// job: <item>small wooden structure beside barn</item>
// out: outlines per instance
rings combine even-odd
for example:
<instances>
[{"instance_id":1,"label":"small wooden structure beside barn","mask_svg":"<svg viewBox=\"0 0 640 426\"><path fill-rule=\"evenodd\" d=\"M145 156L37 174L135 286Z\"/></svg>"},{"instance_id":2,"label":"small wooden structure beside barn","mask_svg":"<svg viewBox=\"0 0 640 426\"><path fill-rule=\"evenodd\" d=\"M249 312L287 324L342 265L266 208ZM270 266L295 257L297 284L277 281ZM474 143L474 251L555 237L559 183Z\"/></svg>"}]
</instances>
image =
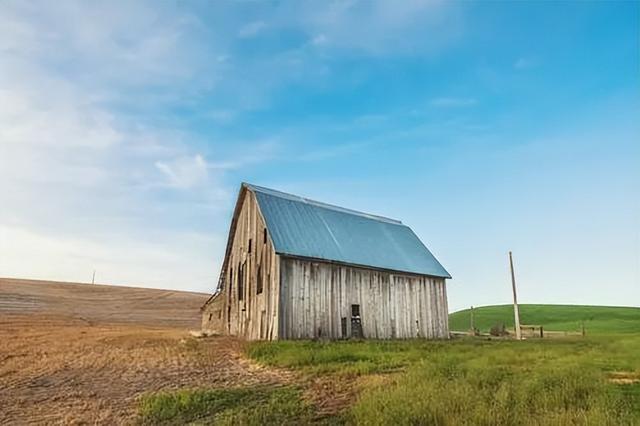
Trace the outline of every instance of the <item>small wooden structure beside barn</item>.
<instances>
[{"instance_id":1,"label":"small wooden structure beside barn","mask_svg":"<svg viewBox=\"0 0 640 426\"><path fill-rule=\"evenodd\" d=\"M202 308L202 327L204 332L239 336L249 339L342 339L351 337L384 339L397 338L447 338L449 334L447 301L445 280L451 277L410 228L398 221L330 205L274 190L242 183L231 223L227 245L217 290Z\"/></svg>"}]
</instances>

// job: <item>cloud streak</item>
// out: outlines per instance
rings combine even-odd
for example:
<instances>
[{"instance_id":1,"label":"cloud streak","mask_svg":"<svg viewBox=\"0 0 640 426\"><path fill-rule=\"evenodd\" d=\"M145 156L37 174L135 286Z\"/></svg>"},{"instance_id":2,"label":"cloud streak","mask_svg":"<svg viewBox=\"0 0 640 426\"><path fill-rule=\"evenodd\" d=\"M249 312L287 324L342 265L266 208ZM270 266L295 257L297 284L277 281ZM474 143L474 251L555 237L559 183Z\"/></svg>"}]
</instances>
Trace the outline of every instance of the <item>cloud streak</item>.
<instances>
[{"instance_id":1,"label":"cloud streak","mask_svg":"<svg viewBox=\"0 0 640 426\"><path fill-rule=\"evenodd\" d=\"M262 21L254 21L243 26L238 32L238 38L251 38L256 36L266 28L266 24Z\"/></svg>"},{"instance_id":2,"label":"cloud streak","mask_svg":"<svg viewBox=\"0 0 640 426\"><path fill-rule=\"evenodd\" d=\"M429 105L436 107L449 108L468 107L473 106L477 104L477 100L475 98L459 97L439 97L431 100Z\"/></svg>"}]
</instances>

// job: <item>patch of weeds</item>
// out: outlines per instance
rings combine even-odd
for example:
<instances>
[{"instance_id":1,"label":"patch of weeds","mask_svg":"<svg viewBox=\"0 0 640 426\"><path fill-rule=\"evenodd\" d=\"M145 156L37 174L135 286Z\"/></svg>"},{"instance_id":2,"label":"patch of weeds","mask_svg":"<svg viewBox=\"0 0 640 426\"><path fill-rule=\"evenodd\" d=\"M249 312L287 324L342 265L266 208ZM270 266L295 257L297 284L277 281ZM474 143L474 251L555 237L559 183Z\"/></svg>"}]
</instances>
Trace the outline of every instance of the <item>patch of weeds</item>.
<instances>
[{"instance_id":1,"label":"patch of weeds","mask_svg":"<svg viewBox=\"0 0 640 426\"><path fill-rule=\"evenodd\" d=\"M169 424L173 425L193 423L212 425L252 425L275 424L285 425L306 424L312 422L312 411L310 406L301 399L300 391L290 387L280 388L258 387L256 388L207 389L196 389L154 393L143 396L139 403L139 423L145 425Z\"/></svg>"}]
</instances>

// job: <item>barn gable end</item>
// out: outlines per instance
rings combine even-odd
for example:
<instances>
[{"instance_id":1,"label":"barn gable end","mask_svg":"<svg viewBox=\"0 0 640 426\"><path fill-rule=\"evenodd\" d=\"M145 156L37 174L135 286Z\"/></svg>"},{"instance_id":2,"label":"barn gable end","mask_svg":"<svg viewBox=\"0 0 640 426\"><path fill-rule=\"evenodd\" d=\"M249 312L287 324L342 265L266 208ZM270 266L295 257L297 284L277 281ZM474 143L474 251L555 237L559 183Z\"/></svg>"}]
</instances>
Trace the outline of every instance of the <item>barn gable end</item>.
<instances>
[{"instance_id":1,"label":"barn gable end","mask_svg":"<svg viewBox=\"0 0 640 426\"><path fill-rule=\"evenodd\" d=\"M205 332L236 335L251 339L277 339L278 328L279 270L280 263L253 192L243 185L240 191L230 229L228 242L217 291L202 308L202 327Z\"/></svg>"}]
</instances>

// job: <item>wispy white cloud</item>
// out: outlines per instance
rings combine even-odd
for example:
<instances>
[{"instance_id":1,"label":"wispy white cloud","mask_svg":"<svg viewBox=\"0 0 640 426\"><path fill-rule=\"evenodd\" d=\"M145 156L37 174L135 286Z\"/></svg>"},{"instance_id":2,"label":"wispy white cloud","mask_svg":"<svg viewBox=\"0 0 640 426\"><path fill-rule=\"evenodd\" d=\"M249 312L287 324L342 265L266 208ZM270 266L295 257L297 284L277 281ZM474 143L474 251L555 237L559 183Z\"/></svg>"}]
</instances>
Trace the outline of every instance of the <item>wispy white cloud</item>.
<instances>
[{"instance_id":1,"label":"wispy white cloud","mask_svg":"<svg viewBox=\"0 0 640 426\"><path fill-rule=\"evenodd\" d=\"M311 43L316 46L320 46L325 45L328 43L328 39L326 35L322 34L318 34L312 38Z\"/></svg>"},{"instance_id":2,"label":"wispy white cloud","mask_svg":"<svg viewBox=\"0 0 640 426\"><path fill-rule=\"evenodd\" d=\"M254 21L242 26L238 32L238 37L243 38L249 38L257 36L261 32L266 28L265 22L261 21Z\"/></svg>"},{"instance_id":3,"label":"wispy white cloud","mask_svg":"<svg viewBox=\"0 0 640 426\"><path fill-rule=\"evenodd\" d=\"M516 69L520 70L532 68L536 66L538 61L533 58L529 57L520 57L514 62L513 67Z\"/></svg>"},{"instance_id":4,"label":"wispy white cloud","mask_svg":"<svg viewBox=\"0 0 640 426\"><path fill-rule=\"evenodd\" d=\"M477 104L477 100L475 98L459 97L439 97L431 100L430 105L437 107L453 108L458 107L469 107Z\"/></svg>"},{"instance_id":5,"label":"wispy white cloud","mask_svg":"<svg viewBox=\"0 0 640 426\"><path fill-rule=\"evenodd\" d=\"M147 111L180 102L192 91L212 89L218 68L228 53L215 42L204 45L200 40L207 31L192 14L159 8L153 3L107 3L96 5L70 1L53 4L5 2L0 10L0 195L6 208L0 209L0 275L77 280L96 266L108 282L206 289L214 287L217 273L214 254L221 249L224 235L216 232L215 219L231 201L232 193L225 182L226 173L239 165L233 150L226 150L223 156L201 141L197 134L157 119ZM206 64L208 72L200 73L209 54L215 59Z\"/></svg>"},{"instance_id":6,"label":"wispy white cloud","mask_svg":"<svg viewBox=\"0 0 640 426\"><path fill-rule=\"evenodd\" d=\"M205 12L221 17L217 25L206 25L197 9L153 1L91 3L72 0L28 3L8 0L0 9L0 191L4 207L1 212L0 274L48 277L62 279L80 279L77 271L92 270L96 263L117 282L138 283L149 271L160 270L168 277L146 284L179 286L201 280L183 271L206 271L213 285L217 271L212 258L226 231L225 212L235 191L226 181L246 168L270 161L282 161L286 135L246 139L213 137L201 129L193 130L185 118L167 111L197 110L202 100L220 101L219 107L207 106L213 124L231 126L248 110L268 107L270 93L291 82L322 82L333 74L327 56L354 50L367 55L427 54L449 45L461 31L455 5L443 2L338 2L327 5L305 2L265 9L263 16L249 22L228 3L210 3ZM266 55L242 56L233 43L247 44L267 30L301 35L298 40ZM309 153L307 159L332 157L358 148L349 146ZM134 267L129 259L139 260Z\"/></svg>"},{"instance_id":7,"label":"wispy white cloud","mask_svg":"<svg viewBox=\"0 0 640 426\"><path fill-rule=\"evenodd\" d=\"M456 4L451 2L426 0L417 0L398 2L389 2L380 0L320 3L308 2L299 3L293 17L314 43L341 49L356 50L375 55L388 55L421 54L438 51L452 43L462 32L461 18Z\"/></svg>"},{"instance_id":8,"label":"wispy white cloud","mask_svg":"<svg viewBox=\"0 0 640 426\"><path fill-rule=\"evenodd\" d=\"M228 124L234 121L239 112L231 109L216 109L211 111L206 115L219 124Z\"/></svg>"},{"instance_id":9,"label":"wispy white cloud","mask_svg":"<svg viewBox=\"0 0 640 426\"><path fill-rule=\"evenodd\" d=\"M208 179L208 167L206 161L199 153L192 157L180 157L170 162L156 161L155 166L166 176L168 185L172 187L186 189L205 183Z\"/></svg>"}]
</instances>

